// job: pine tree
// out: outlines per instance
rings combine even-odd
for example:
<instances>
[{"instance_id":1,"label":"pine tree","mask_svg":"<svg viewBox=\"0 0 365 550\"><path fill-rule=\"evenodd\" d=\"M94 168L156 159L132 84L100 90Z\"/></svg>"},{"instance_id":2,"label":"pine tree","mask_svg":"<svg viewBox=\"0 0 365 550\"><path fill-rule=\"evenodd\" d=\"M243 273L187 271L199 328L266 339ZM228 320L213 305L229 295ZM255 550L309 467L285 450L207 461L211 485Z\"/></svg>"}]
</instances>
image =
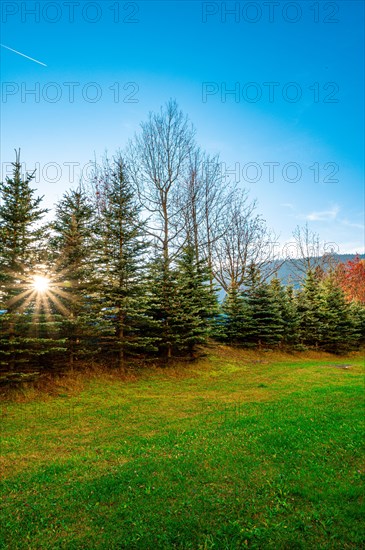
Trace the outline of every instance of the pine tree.
<instances>
[{"instance_id":1,"label":"pine tree","mask_svg":"<svg viewBox=\"0 0 365 550\"><path fill-rule=\"evenodd\" d=\"M250 335L248 338L248 342L256 344L260 347L265 346L274 346L279 344L283 337L283 332L284 328L279 305L269 285L261 280L260 271L252 264L249 269L248 276L246 280L246 287L244 294L247 298L251 314L251 320Z\"/></svg>"},{"instance_id":2,"label":"pine tree","mask_svg":"<svg viewBox=\"0 0 365 550\"><path fill-rule=\"evenodd\" d=\"M313 270L309 269L308 271L302 288L298 295L297 303L299 318L299 339L301 344L311 347L318 347L321 339L321 333L322 325L319 307L319 283L314 274Z\"/></svg>"},{"instance_id":3,"label":"pine tree","mask_svg":"<svg viewBox=\"0 0 365 550\"><path fill-rule=\"evenodd\" d=\"M173 346L175 354L182 355L188 355L192 358L194 357L198 346L206 343L212 329L212 321L218 310L216 296L212 293L210 285L210 274L206 264L203 260L199 261L196 255L196 248L191 244L187 244L181 253L177 261L176 270L174 300L174 310L170 320L170 324L173 337Z\"/></svg>"},{"instance_id":4,"label":"pine tree","mask_svg":"<svg viewBox=\"0 0 365 550\"><path fill-rule=\"evenodd\" d=\"M254 324L256 331L255 337L259 346L275 346L279 344L283 337L283 322L280 313L280 309L273 296L267 283L262 283L249 298L249 304L252 311L253 324Z\"/></svg>"},{"instance_id":5,"label":"pine tree","mask_svg":"<svg viewBox=\"0 0 365 550\"><path fill-rule=\"evenodd\" d=\"M103 197L104 201L101 210L99 235L101 251L99 258L99 268L103 276L103 293L104 307L112 327L112 335L108 341L108 351L117 355L119 367L123 367L127 359L138 354L142 355L156 350L156 344L153 336L149 335L148 330L152 322L147 313L147 304L145 296L146 286L146 271L145 267L147 244L145 239L144 226L140 218L140 209L135 200L135 194L127 176L127 168L122 158L120 157L115 160L104 182Z\"/></svg>"},{"instance_id":6,"label":"pine tree","mask_svg":"<svg viewBox=\"0 0 365 550\"><path fill-rule=\"evenodd\" d=\"M34 332L34 316L40 314L41 294L34 284L34 277L40 269L40 265L44 259L44 250L45 228L41 222L47 210L41 208L42 197L34 197L35 190L30 187L35 174L27 174L23 177L21 171L20 154L18 150L13 167L13 176L0 184L0 304L3 312L0 317L1 329L0 352L0 362L5 370L20 371L27 363L36 364L41 355L49 348L49 340ZM43 314L43 326L45 321Z\"/></svg>"},{"instance_id":7,"label":"pine tree","mask_svg":"<svg viewBox=\"0 0 365 550\"><path fill-rule=\"evenodd\" d=\"M32 274L34 267L40 260L40 244L44 238L45 230L39 223L48 211L40 208L43 197L34 197L35 190L30 187L30 183L35 178L35 173L27 173L23 179L21 172L20 152L16 152L16 160L13 164L13 178L6 177L6 181L0 183L0 230L1 286L2 294L7 294L9 287L8 283L15 280L28 281Z\"/></svg>"},{"instance_id":8,"label":"pine tree","mask_svg":"<svg viewBox=\"0 0 365 550\"><path fill-rule=\"evenodd\" d=\"M299 320L293 286L291 285L284 287L279 279L275 276L270 282L270 288L273 296L278 306L283 325L283 331L282 344L289 347L295 346L298 341L298 332Z\"/></svg>"},{"instance_id":9,"label":"pine tree","mask_svg":"<svg viewBox=\"0 0 365 550\"><path fill-rule=\"evenodd\" d=\"M146 288L146 292L147 313L152 322L149 332L150 336L153 337L157 347L157 356L166 362L168 362L172 356L174 341L175 341L174 332L171 325L171 320L174 314L174 296L176 289L176 272L170 269L165 271L165 260L155 247L154 255L148 264Z\"/></svg>"},{"instance_id":10,"label":"pine tree","mask_svg":"<svg viewBox=\"0 0 365 550\"><path fill-rule=\"evenodd\" d=\"M349 307L347 303L343 292L336 283L333 274L329 274L320 284L319 293L319 314L321 322L320 333L320 347L326 351L336 353L344 352L352 348L354 345L356 337L353 324L351 320Z\"/></svg>"},{"instance_id":11,"label":"pine tree","mask_svg":"<svg viewBox=\"0 0 365 550\"><path fill-rule=\"evenodd\" d=\"M149 280L147 296L149 307L148 311L154 323L150 330L150 334L154 336L158 349L158 356L167 363L172 357L183 356L195 357L198 347L205 344L209 337L213 336L218 308L216 295L212 294L212 290L209 284L210 277L206 262L197 259L194 247L188 244L183 250L176 263L174 269L170 268L168 274L163 272L164 258L156 253L149 266Z\"/></svg>"},{"instance_id":12,"label":"pine tree","mask_svg":"<svg viewBox=\"0 0 365 550\"><path fill-rule=\"evenodd\" d=\"M349 303L349 314L353 329L354 347L365 346L365 306L358 301L354 300Z\"/></svg>"},{"instance_id":13,"label":"pine tree","mask_svg":"<svg viewBox=\"0 0 365 550\"><path fill-rule=\"evenodd\" d=\"M247 345L252 334L252 311L248 304L247 299L242 294L236 286L231 286L224 300L222 308L226 317L225 320L223 332L223 336L226 341L233 344Z\"/></svg>"},{"instance_id":14,"label":"pine tree","mask_svg":"<svg viewBox=\"0 0 365 550\"><path fill-rule=\"evenodd\" d=\"M54 263L54 290L51 301L54 315L58 312L63 315L62 331L67 343L68 366L72 369L76 361L90 356L97 346L97 338L101 320L99 314L101 307L98 299L99 281L95 263L95 244L93 211L92 206L84 190L80 187L65 193L63 197L56 206L55 220L52 226L53 233L51 241L52 259Z\"/></svg>"}]
</instances>

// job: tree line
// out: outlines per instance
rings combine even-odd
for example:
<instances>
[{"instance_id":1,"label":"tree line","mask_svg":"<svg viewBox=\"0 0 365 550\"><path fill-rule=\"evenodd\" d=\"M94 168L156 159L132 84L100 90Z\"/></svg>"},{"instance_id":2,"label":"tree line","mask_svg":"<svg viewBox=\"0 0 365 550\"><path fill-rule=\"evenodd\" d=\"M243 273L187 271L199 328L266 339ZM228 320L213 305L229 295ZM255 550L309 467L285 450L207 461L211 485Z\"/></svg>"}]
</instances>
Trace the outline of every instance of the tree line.
<instances>
[{"instance_id":1,"label":"tree line","mask_svg":"<svg viewBox=\"0 0 365 550\"><path fill-rule=\"evenodd\" d=\"M167 362L176 357L194 358L202 345L213 339L237 345L255 346L316 347L337 353L362 345L364 330L364 305L361 299L345 292L345 270L324 270L310 260L306 268L306 277L299 291L283 286L274 274L273 236L246 193L227 183L221 172L219 157L207 155L196 143L194 128L175 102L170 100L158 113L152 113L125 150L95 166L92 180L66 192L56 205L52 222L43 221L47 212L32 186L33 174L22 175L19 151L13 164L13 175L0 185L0 370L11 377L36 369L72 367L83 361L102 361L123 367L129 361L143 362L151 359ZM217 299L219 287L226 292L222 305ZM299 230L297 242L304 242Z\"/></svg>"}]
</instances>

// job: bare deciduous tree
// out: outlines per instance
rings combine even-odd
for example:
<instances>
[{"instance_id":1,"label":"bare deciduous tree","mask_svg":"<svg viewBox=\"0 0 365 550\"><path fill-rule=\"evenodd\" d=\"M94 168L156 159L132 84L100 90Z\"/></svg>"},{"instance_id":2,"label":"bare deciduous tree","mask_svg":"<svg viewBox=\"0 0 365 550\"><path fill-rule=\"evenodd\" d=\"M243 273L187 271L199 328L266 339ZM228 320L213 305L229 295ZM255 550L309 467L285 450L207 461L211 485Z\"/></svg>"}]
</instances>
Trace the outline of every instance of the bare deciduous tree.
<instances>
[{"instance_id":1,"label":"bare deciduous tree","mask_svg":"<svg viewBox=\"0 0 365 550\"><path fill-rule=\"evenodd\" d=\"M159 113L150 113L148 121L141 124L141 132L129 145L128 152L130 176L136 187L142 207L148 215L147 230L156 243L157 249L161 251L167 270L171 260L180 248L181 241L180 237L183 230L182 223L182 207L181 194L188 169L190 155L194 147L194 136L195 132L187 117L185 117L175 101L170 100Z\"/></svg>"},{"instance_id":2,"label":"bare deciduous tree","mask_svg":"<svg viewBox=\"0 0 365 550\"><path fill-rule=\"evenodd\" d=\"M234 194L234 188L223 185L221 166L218 156L210 156L196 147L190 156L189 169L181 198L183 206L182 211L184 217L185 237L193 244L197 258L202 258L206 260L211 273L211 286L213 289L213 246L216 241L221 238L226 230L225 222L228 209Z\"/></svg>"},{"instance_id":3,"label":"bare deciduous tree","mask_svg":"<svg viewBox=\"0 0 365 550\"><path fill-rule=\"evenodd\" d=\"M188 119L179 108L176 101L171 100L157 113L150 113L148 121L141 124L141 133L131 141L128 148L129 174L136 188L141 206L147 217L145 226L147 234L153 238L157 255L161 257L161 312L163 326L165 351L168 360L172 354L172 346L170 330L170 319L173 313L173 290L171 282L171 264L178 255L184 243L184 218L183 213L184 203L181 198L188 171L191 154L195 146L194 137L195 131Z\"/></svg>"},{"instance_id":4,"label":"bare deciduous tree","mask_svg":"<svg viewBox=\"0 0 365 550\"><path fill-rule=\"evenodd\" d=\"M304 227L297 226L293 233L294 241L287 246L287 250L288 254L286 259L289 261L293 280L300 281L304 279L309 269L319 273L325 271L335 263L335 254L337 245L334 243L321 244L319 234L312 231L306 222Z\"/></svg>"},{"instance_id":5,"label":"bare deciduous tree","mask_svg":"<svg viewBox=\"0 0 365 550\"><path fill-rule=\"evenodd\" d=\"M256 207L256 201L249 202L246 191L237 192L228 209L226 220L226 229L222 237L213 244L213 272L216 279L226 292L231 288L241 288L244 284L248 267L253 264L262 271L264 279L270 276L277 268L275 261L275 237L267 228L264 219L255 213Z\"/></svg>"}]
</instances>

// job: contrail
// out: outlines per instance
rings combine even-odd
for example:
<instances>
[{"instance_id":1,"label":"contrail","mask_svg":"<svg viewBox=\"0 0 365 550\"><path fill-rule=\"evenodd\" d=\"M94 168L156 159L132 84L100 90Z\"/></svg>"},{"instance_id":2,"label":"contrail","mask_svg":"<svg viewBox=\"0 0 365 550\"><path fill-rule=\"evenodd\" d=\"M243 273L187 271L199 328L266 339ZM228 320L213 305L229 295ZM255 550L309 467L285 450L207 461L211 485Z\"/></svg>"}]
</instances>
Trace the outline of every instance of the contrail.
<instances>
[{"instance_id":1,"label":"contrail","mask_svg":"<svg viewBox=\"0 0 365 550\"><path fill-rule=\"evenodd\" d=\"M47 67L47 65L46 64L28 56L20 52L13 49L2 44L0 44L0 46L17 54L24 57L41 65Z\"/></svg>"}]
</instances>

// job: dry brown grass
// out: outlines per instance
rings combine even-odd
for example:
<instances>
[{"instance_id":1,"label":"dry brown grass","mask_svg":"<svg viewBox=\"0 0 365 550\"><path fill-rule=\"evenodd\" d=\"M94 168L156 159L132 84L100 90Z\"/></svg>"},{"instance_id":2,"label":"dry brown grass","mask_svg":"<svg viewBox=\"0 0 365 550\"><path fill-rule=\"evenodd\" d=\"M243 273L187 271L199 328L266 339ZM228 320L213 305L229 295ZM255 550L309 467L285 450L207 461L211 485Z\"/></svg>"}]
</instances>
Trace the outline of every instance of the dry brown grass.
<instances>
[{"instance_id":1,"label":"dry brown grass","mask_svg":"<svg viewBox=\"0 0 365 550\"><path fill-rule=\"evenodd\" d=\"M223 364L241 368L275 364L280 362L297 363L312 361L335 362L344 362L351 359L364 357L363 351L352 352L342 356L335 356L329 353L314 350L290 352L279 350L265 350L237 348L224 345L215 345L203 350L201 357L193 361L174 360L168 366L155 363L150 363L143 367L140 363L124 369L112 368L104 364L96 364L80 363L76 370L64 372L60 375L49 373L44 374L39 380L16 387L3 387L0 392L0 403L26 403L34 401L46 401L54 397L63 396L71 397L80 394L90 382L98 380L108 383L115 381L125 382L126 384L148 379L161 378L172 381L198 377L205 373L210 376L214 376ZM254 375L252 368L249 375Z\"/></svg>"}]
</instances>

